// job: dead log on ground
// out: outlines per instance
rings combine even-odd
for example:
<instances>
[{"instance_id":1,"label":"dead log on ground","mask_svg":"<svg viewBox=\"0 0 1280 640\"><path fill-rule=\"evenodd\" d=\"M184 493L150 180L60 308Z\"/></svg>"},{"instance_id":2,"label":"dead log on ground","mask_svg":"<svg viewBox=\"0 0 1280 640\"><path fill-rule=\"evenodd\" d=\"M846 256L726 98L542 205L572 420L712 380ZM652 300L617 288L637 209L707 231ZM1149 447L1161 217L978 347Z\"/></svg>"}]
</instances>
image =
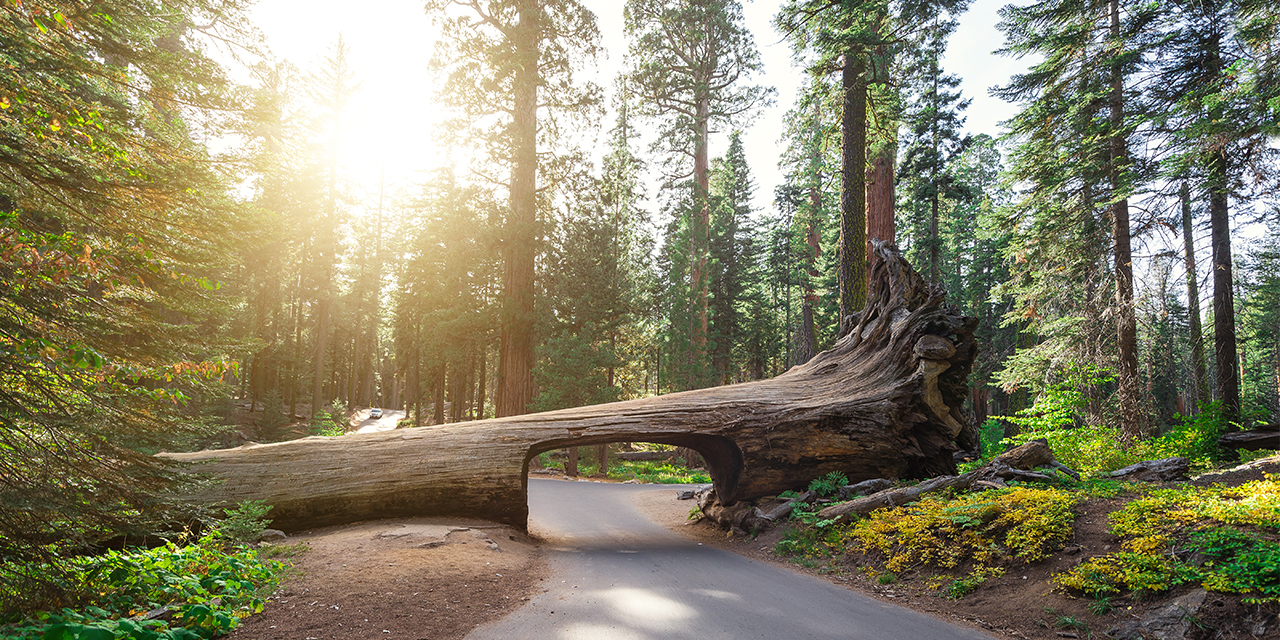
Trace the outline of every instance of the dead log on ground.
<instances>
[{"instance_id":1,"label":"dead log on ground","mask_svg":"<svg viewBox=\"0 0 1280 640\"><path fill-rule=\"evenodd\" d=\"M953 451L977 447L976 429L961 411L975 349L972 333L976 322L945 303L942 290L928 287L890 244L875 247L880 259L872 275L867 307L849 323L854 329L829 350L773 379L608 404L505 418L328 438L318 437L235 449L166 455L173 460L203 463L195 468L222 480L191 499L226 502L254 499L270 503L276 528L291 530L385 517L436 515L476 516L524 528L527 514L526 485L529 460L543 451L615 442L651 442L691 448L704 456L718 497L725 504L772 495L837 470L854 482L874 478L924 478L954 473Z\"/></svg>"},{"instance_id":2,"label":"dead log on ground","mask_svg":"<svg viewBox=\"0 0 1280 640\"><path fill-rule=\"evenodd\" d=\"M1280 429L1280 425L1267 425L1253 430L1226 433L1219 437L1218 442L1220 447L1231 449L1239 449L1252 451L1280 449Z\"/></svg>"},{"instance_id":3,"label":"dead log on ground","mask_svg":"<svg viewBox=\"0 0 1280 640\"><path fill-rule=\"evenodd\" d=\"M1079 480L1078 474L1059 463L1054 457L1045 440L1034 440L1004 453L977 469L958 476L952 475L936 477L909 487L888 489L864 497L830 506L818 512L821 518L842 521L864 516L879 508L900 506L915 501L928 494L948 488L967 489L976 485L1002 486L1006 480L1051 479L1047 473L1033 470L1042 467L1059 470Z\"/></svg>"}]
</instances>

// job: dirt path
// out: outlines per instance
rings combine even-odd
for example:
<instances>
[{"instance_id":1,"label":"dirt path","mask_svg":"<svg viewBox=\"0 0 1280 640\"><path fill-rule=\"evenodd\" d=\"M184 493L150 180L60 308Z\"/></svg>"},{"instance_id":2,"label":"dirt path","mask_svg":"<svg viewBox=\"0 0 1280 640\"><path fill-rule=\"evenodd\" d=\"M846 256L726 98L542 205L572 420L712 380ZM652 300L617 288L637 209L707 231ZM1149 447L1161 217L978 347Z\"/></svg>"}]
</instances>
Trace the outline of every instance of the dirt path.
<instances>
[{"instance_id":1,"label":"dirt path","mask_svg":"<svg viewBox=\"0 0 1280 640\"><path fill-rule=\"evenodd\" d=\"M235 640L384 639L458 639L479 624L501 617L519 605L544 574L537 546L530 538L512 529L487 522L434 518L375 521L317 530L290 537L288 544L305 544L308 549L295 560L293 574L261 613L248 619L229 637Z\"/></svg>"}]
</instances>

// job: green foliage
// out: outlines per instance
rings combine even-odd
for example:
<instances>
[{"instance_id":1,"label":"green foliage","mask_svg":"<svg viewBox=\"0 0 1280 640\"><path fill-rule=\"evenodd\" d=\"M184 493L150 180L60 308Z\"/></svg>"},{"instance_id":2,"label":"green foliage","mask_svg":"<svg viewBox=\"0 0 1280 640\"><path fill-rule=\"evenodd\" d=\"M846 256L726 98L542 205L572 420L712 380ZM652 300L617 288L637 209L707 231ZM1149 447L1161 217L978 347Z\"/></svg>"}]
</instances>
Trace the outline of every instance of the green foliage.
<instances>
[{"instance_id":1,"label":"green foliage","mask_svg":"<svg viewBox=\"0 0 1280 640\"><path fill-rule=\"evenodd\" d=\"M972 593L990 578L1003 576L1005 572L1004 568L994 567L978 566L965 577L952 580L946 587L946 596L951 599L959 599Z\"/></svg>"},{"instance_id":2,"label":"green foliage","mask_svg":"<svg viewBox=\"0 0 1280 640\"><path fill-rule=\"evenodd\" d=\"M272 389L267 392L264 402L261 416L257 422L257 428L261 438L268 441L280 440L283 435L283 428L290 423L290 418L285 415L286 411L282 395L279 389Z\"/></svg>"},{"instance_id":3,"label":"green foliage","mask_svg":"<svg viewBox=\"0 0 1280 640\"><path fill-rule=\"evenodd\" d=\"M1155 490L1110 515L1112 532L1122 538L1122 551L1089 560L1054 578L1057 584L1098 598L1129 592L1163 592L1183 583L1198 583L1208 590L1245 594L1251 602L1277 601L1280 597L1280 501L1280 481L1273 477L1232 488L1218 486ZM1186 559L1198 554L1207 559L1201 565L1193 564ZM1264 534L1250 532L1245 526L1263 530Z\"/></svg>"},{"instance_id":4,"label":"green foliage","mask_svg":"<svg viewBox=\"0 0 1280 640\"><path fill-rule=\"evenodd\" d=\"M705 470L691 470L683 466L663 461L612 461L610 467L608 476L613 477L635 479L643 483L664 484L705 484L711 482L711 478Z\"/></svg>"},{"instance_id":5,"label":"green foliage","mask_svg":"<svg viewBox=\"0 0 1280 640\"><path fill-rule=\"evenodd\" d=\"M1059 549L1071 537L1076 498L1063 490L1015 487L1007 489L969 493L953 497L934 495L908 505L874 511L864 520L857 522L849 532L850 545L864 553L876 553L883 557L886 570L900 572L920 564L952 570L967 562L988 567L1007 558L1031 562L1042 559Z\"/></svg>"},{"instance_id":6,"label":"green foliage","mask_svg":"<svg viewBox=\"0 0 1280 640\"><path fill-rule=\"evenodd\" d=\"M222 635L234 629L242 618L261 611L267 595L278 585L277 573L283 568L279 562L260 559L256 551L239 545L227 549L221 536L213 532L192 544L181 546L171 543L147 551L111 551L101 555L64 561L67 570L61 572L64 592L83 605L56 607L30 615L0 627L0 636L26 640L53 638L83 640L123 638L143 640L191 640ZM172 621L130 619L165 606L173 612ZM11 564L0 565L0 573L23 569ZM6 599L17 598L19 594L5 594Z\"/></svg>"},{"instance_id":7,"label":"green foliage","mask_svg":"<svg viewBox=\"0 0 1280 640\"><path fill-rule=\"evenodd\" d=\"M840 488L848 484L848 479L842 472L832 472L811 481L806 490L815 492L821 497L831 497L835 495L839 492Z\"/></svg>"},{"instance_id":8,"label":"green foliage","mask_svg":"<svg viewBox=\"0 0 1280 640\"><path fill-rule=\"evenodd\" d=\"M798 562L802 560L809 562L811 567L813 561L827 558L843 553L847 529L840 526L829 526L825 527L793 525L775 545L774 552Z\"/></svg>"},{"instance_id":9,"label":"green foliage","mask_svg":"<svg viewBox=\"0 0 1280 640\"><path fill-rule=\"evenodd\" d=\"M1215 461L1221 460L1223 455L1217 444L1217 440L1225 431L1227 425L1223 417L1221 404L1218 400L1201 407L1196 415L1182 418L1166 432L1152 439L1138 443L1135 448L1135 454L1140 459L1156 459L1175 456L1187 457L1195 469L1204 470L1210 468Z\"/></svg>"},{"instance_id":10,"label":"green foliage","mask_svg":"<svg viewBox=\"0 0 1280 640\"><path fill-rule=\"evenodd\" d=\"M216 529L226 538L234 543L245 543L256 542L261 533L266 529L270 522L265 516L273 507L260 501L251 500L240 502L236 508L224 510L226 517L217 524Z\"/></svg>"},{"instance_id":11,"label":"green foliage","mask_svg":"<svg viewBox=\"0 0 1280 640\"><path fill-rule=\"evenodd\" d=\"M346 416L346 406L340 401L334 401L331 405L314 415L309 429L313 435L326 436L341 436L349 431L349 423Z\"/></svg>"},{"instance_id":12,"label":"green foliage","mask_svg":"<svg viewBox=\"0 0 1280 640\"><path fill-rule=\"evenodd\" d=\"M980 452L982 459L988 460L1005 451L1004 441L1005 437L1003 424L996 418L986 420L979 428Z\"/></svg>"}]
</instances>

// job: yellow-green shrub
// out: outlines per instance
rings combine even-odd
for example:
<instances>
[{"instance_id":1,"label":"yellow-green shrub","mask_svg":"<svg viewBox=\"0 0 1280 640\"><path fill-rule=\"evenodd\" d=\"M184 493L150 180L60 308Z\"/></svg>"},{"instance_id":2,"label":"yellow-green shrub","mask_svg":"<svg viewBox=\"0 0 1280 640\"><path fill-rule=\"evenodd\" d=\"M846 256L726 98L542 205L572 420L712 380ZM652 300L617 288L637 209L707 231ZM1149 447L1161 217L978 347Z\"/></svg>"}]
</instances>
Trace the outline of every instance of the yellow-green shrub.
<instances>
[{"instance_id":1,"label":"yellow-green shrub","mask_svg":"<svg viewBox=\"0 0 1280 640\"><path fill-rule=\"evenodd\" d=\"M1154 490L1110 515L1111 531L1121 538L1123 551L1092 559L1054 578L1059 585L1096 596L1106 596L1126 591L1164 591L1183 582L1198 582L1208 590L1250 594L1250 601L1274 601L1280 598L1280 543L1232 527L1245 525L1280 531L1280 480L1270 475L1265 480L1250 482L1234 489L1220 486ZM1208 559L1202 566L1188 565L1177 558L1197 553Z\"/></svg>"},{"instance_id":2,"label":"yellow-green shrub","mask_svg":"<svg viewBox=\"0 0 1280 640\"><path fill-rule=\"evenodd\" d=\"M866 519L856 523L848 533L851 543L864 552L878 551L885 556L885 568L891 571L900 571L918 564L954 568L967 561L977 564L987 564L1005 557L1014 557L1029 563L1044 558L1061 547L1071 534L1076 499L1064 491L1048 488L1015 487L1004 489L964 494L956 497L930 496L910 505L875 511Z\"/></svg>"}]
</instances>

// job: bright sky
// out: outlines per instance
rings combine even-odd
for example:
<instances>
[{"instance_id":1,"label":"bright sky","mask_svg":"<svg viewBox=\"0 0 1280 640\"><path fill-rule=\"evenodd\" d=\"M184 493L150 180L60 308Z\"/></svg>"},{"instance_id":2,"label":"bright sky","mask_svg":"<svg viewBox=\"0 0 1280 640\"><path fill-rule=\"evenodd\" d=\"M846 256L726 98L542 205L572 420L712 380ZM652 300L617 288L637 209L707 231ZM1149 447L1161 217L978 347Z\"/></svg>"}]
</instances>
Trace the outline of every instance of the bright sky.
<instances>
[{"instance_id":1,"label":"bright sky","mask_svg":"<svg viewBox=\"0 0 1280 640\"><path fill-rule=\"evenodd\" d=\"M434 142L432 126L440 114L431 99L432 85L427 69L435 34L421 2L414 0L364 0L357 11L336 3L303 5L295 0L260 0L254 10L255 21L265 34L272 52L308 72L318 68L341 33L349 48L352 65L361 88L351 103L353 125L348 134L346 156L368 193L376 197L379 168L385 163L388 184L407 182L417 171L439 165L441 152ZM789 50L771 26L780 0L760 0L744 4L747 25L753 32L766 69L757 81L777 88L775 104L762 112L744 136L747 158L756 181L755 209L771 209L773 191L783 178L776 164L784 114L792 106L803 75L791 65ZM953 37L944 67L963 78L962 90L974 101L968 112L969 131L998 134L998 123L1014 113L1010 106L988 95L987 88L1006 82L1010 74L1024 68L1017 61L991 55L1004 39L995 28L997 9L1008 0L976 0ZM618 0L582 0L585 5L596 13L607 57L601 60L597 82L611 90L625 51L621 6ZM712 156L724 153L726 131L712 141Z\"/></svg>"}]
</instances>

